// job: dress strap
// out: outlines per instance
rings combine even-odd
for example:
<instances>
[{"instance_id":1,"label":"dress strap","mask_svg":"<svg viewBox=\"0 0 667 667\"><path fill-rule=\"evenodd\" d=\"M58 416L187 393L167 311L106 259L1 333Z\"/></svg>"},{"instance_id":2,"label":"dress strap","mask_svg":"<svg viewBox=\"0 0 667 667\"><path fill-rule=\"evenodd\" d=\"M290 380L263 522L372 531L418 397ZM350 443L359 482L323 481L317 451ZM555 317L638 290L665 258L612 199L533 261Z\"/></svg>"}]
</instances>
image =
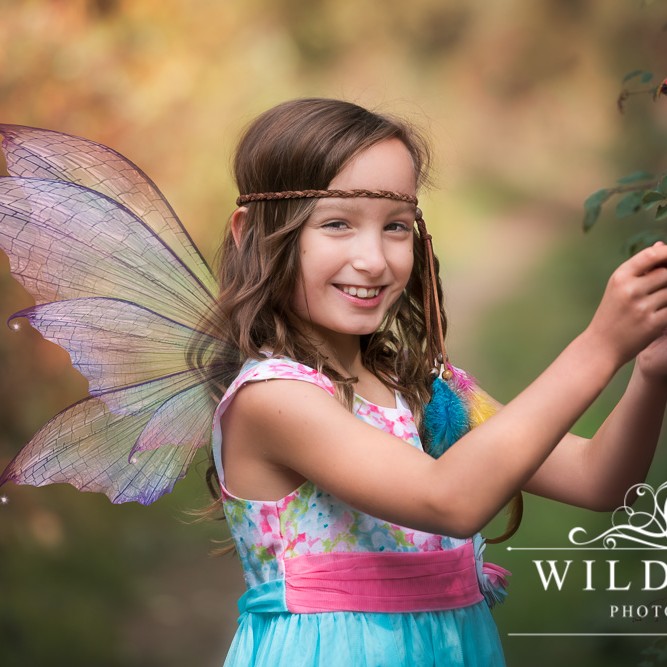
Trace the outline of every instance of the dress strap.
<instances>
[{"instance_id":1,"label":"dress strap","mask_svg":"<svg viewBox=\"0 0 667 667\"><path fill-rule=\"evenodd\" d=\"M215 411L212 426L212 449L214 461L220 482L224 484L224 474L221 457L222 437L220 425L220 419L231 403L240 388L250 382L266 381L277 379L284 379L304 381L319 386L333 396L335 395L335 389L332 381L326 376L317 370L287 358L275 357L269 357L265 359L251 359L245 362L238 375L230 385L220 401Z\"/></svg>"}]
</instances>

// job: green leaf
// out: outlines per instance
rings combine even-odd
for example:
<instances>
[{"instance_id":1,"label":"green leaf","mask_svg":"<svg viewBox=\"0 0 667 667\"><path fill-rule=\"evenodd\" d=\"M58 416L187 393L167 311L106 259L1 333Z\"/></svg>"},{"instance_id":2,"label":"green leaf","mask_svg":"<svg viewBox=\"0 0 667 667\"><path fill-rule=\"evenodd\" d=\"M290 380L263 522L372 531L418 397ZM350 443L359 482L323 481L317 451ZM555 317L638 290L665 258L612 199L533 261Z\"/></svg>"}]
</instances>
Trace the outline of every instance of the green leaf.
<instances>
[{"instance_id":1,"label":"green leaf","mask_svg":"<svg viewBox=\"0 0 667 667\"><path fill-rule=\"evenodd\" d=\"M625 83L630 80L638 76L644 72L640 69L636 69L626 74L621 82Z\"/></svg>"},{"instance_id":2,"label":"green leaf","mask_svg":"<svg viewBox=\"0 0 667 667\"><path fill-rule=\"evenodd\" d=\"M659 205L656 211L655 219L658 220L663 220L663 219L667 218L667 205Z\"/></svg>"},{"instance_id":3,"label":"green leaf","mask_svg":"<svg viewBox=\"0 0 667 667\"><path fill-rule=\"evenodd\" d=\"M584 211L585 211L583 223L584 231L587 232L597 221L602 211L602 206L611 196L611 191L606 188L601 189L603 190L599 190L588 197L584 203Z\"/></svg>"},{"instance_id":4,"label":"green leaf","mask_svg":"<svg viewBox=\"0 0 667 667\"><path fill-rule=\"evenodd\" d=\"M658 188L659 191L663 193L667 194L667 175L665 175L662 179Z\"/></svg>"},{"instance_id":5,"label":"green leaf","mask_svg":"<svg viewBox=\"0 0 667 667\"><path fill-rule=\"evenodd\" d=\"M597 191L592 194L586 199L584 203L584 207L586 210L593 209L599 207L606 202L613 193L610 189L605 188Z\"/></svg>"},{"instance_id":6,"label":"green leaf","mask_svg":"<svg viewBox=\"0 0 667 667\"><path fill-rule=\"evenodd\" d=\"M612 193L609 189L600 189L587 198L584 203L585 214L583 222L583 227L584 231L588 231L596 222L601 212L602 204L608 200Z\"/></svg>"},{"instance_id":7,"label":"green leaf","mask_svg":"<svg viewBox=\"0 0 667 667\"><path fill-rule=\"evenodd\" d=\"M648 209L654 206L656 203L667 199L667 195L666 195L661 192L653 190L649 190L644 192L642 198L642 204L643 208Z\"/></svg>"},{"instance_id":8,"label":"green leaf","mask_svg":"<svg viewBox=\"0 0 667 667\"><path fill-rule=\"evenodd\" d=\"M656 177L654 175L645 171L636 171L619 179L618 179L617 183L622 184L630 184L642 181L652 180Z\"/></svg>"},{"instance_id":9,"label":"green leaf","mask_svg":"<svg viewBox=\"0 0 667 667\"><path fill-rule=\"evenodd\" d=\"M634 214L640 211L642 206L643 191L636 191L628 194L619 200L615 210L616 217L620 219Z\"/></svg>"},{"instance_id":10,"label":"green leaf","mask_svg":"<svg viewBox=\"0 0 667 667\"><path fill-rule=\"evenodd\" d=\"M590 208L586 209L583 221L583 228L584 232L589 231L598 219L601 212L601 207L599 206L595 208Z\"/></svg>"},{"instance_id":11,"label":"green leaf","mask_svg":"<svg viewBox=\"0 0 667 667\"><path fill-rule=\"evenodd\" d=\"M629 81L638 77L641 83L647 83L651 81L653 77L653 73L645 70L638 69L630 72L625 75L622 81L623 83L627 83Z\"/></svg>"}]
</instances>

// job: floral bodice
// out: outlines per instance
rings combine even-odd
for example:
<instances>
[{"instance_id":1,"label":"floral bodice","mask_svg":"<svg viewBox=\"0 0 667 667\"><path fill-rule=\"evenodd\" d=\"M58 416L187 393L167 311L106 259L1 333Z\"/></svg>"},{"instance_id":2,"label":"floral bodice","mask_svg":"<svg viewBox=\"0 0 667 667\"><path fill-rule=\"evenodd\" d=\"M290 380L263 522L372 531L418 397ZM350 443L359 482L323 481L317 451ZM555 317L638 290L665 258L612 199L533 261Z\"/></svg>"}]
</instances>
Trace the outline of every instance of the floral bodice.
<instances>
[{"instance_id":1,"label":"floral bodice","mask_svg":"<svg viewBox=\"0 0 667 667\"><path fill-rule=\"evenodd\" d=\"M237 390L245 383L273 379L295 379L315 384L334 396L334 386L326 376L302 364L283 358L248 361L223 397L215 414L213 440L214 456L222 488L224 512L242 564L246 584L249 588L284 577L284 560L302 555L338 552L384 552L436 551L456 548L468 541L433 534L396 525L357 510L308 481L280 500L262 501L238 498L226 490L221 462L221 448L224 444L220 428L220 418L233 399ZM358 418L422 450L422 446L411 412L398 394L395 409L371 404L357 395L354 400L353 411ZM481 538L475 537L476 551L481 554Z\"/></svg>"}]
</instances>

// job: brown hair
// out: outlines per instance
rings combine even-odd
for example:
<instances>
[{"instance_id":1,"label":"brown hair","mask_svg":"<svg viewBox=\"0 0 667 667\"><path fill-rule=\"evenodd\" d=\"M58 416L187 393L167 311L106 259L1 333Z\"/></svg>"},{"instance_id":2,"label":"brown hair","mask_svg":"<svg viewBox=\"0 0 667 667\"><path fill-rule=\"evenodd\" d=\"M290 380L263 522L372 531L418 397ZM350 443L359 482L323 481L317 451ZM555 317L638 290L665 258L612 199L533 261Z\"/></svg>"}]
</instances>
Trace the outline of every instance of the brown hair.
<instances>
[{"instance_id":1,"label":"brown hair","mask_svg":"<svg viewBox=\"0 0 667 667\"><path fill-rule=\"evenodd\" d=\"M271 350L274 355L288 357L322 371L334 382L339 400L351 410L354 378L341 376L320 349L314 345L290 307L299 273L298 235L316 204L316 199L294 199L249 202L242 232L237 244L228 225L219 254L221 290L214 309L202 327L205 334L193 343L191 358L195 366L213 358L220 371L212 388L217 399L236 375L247 358L261 358L261 349ZM288 101L263 113L247 127L238 145L233 169L240 194L325 189L350 160L369 147L388 139L400 139L412 156L418 187L428 181L430 154L428 143L415 129L404 122L345 101L317 98ZM424 404L430 399L433 363L426 352L427 336L424 308L424 285L422 279L426 258L423 244L414 230L414 266L405 291L389 311L380 330L361 338L363 364L389 387L401 392L414 414L417 425L421 425ZM207 478L212 494L219 498L219 483L214 466L209 467ZM446 318L441 308L442 331L446 332ZM437 290L441 297L441 283L437 278Z\"/></svg>"},{"instance_id":2,"label":"brown hair","mask_svg":"<svg viewBox=\"0 0 667 667\"><path fill-rule=\"evenodd\" d=\"M260 201L249 204L239 247L228 228L222 244L219 275L221 292L211 319L216 335L238 349L236 368L229 368L232 378L245 358L259 358L261 348L270 349L277 355L286 355L323 370L335 383L350 380L339 377L305 335L290 306L299 271L298 240L300 230L316 203L310 198L283 201ZM352 103L327 99L300 99L281 104L260 115L245 131L237 147L234 171L240 194L308 189L325 189L347 162L365 149L383 140L397 138L403 142L413 158L418 182L423 182L428 169L429 151L424 139L404 123L366 110ZM403 296L388 315L386 324L380 331L364 339L364 361L371 364L384 378L398 377L402 388L406 380L412 384L421 371L412 371L406 379L403 361L404 352L410 354L419 367L423 364L419 352L423 341L422 292L419 277L423 259L419 243L415 243L416 256L413 277ZM396 318L408 337L397 336L393 326ZM387 342L393 347L405 346L400 355L394 348L388 358ZM418 343L412 347L414 335Z\"/></svg>"},{"instance_id":3,"label":"brown hair","mask_svg":"<svg viewBox=\"0 0 667 667\"><path fill-rule=\"evenodd\" d=\"M246 358L261 358L260 349L269 349L276 355L284 355L318 369L331 378L337 388L339 398L347 407L352 405L354 378L343 377L308 337L290 307L299 271L298 237L316 202L313 198L280 201L258 201L249 204L238 248L228 224L218 256L220 293L213 311L202 325L203 334L193 341L189 357L195 367L213 362L220 369L211 390L217 399L238 372ZM240 194L325 188L349 161L364 150L382 141L395 138L403 142L413 159L418 186L426 182L430 163L429 145L417 131L402 121L372 112L347 101L312 98L288 101L270 109L256 118L243 133L235 154L234 173ZM421 276L425 260L423 246L415 232L413 272L404 293L392 307L379 331L361 338L364 364L390 387L401 391L420 423L423 404L429 399L430 369L424 349L426 339ZM210 487L218 489L214 470L209 470Z\"/></svg>"}]
</instances>

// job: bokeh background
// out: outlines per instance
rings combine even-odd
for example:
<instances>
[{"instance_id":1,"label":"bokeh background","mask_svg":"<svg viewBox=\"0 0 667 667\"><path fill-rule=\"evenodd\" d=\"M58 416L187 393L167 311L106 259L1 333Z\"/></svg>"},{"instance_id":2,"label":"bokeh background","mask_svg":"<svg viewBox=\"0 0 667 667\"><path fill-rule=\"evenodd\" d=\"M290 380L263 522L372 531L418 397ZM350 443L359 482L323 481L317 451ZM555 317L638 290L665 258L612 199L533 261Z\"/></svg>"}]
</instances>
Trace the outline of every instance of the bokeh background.
<instances>
[{"instance_id":1,"label":"bokeh background","mask_svg":"<svg viewBox=\"0 0 667 667\"><path fill-rule=\"evenodd\" d=\"M582 203L589 193L636 169L664 172L667 102L644 96L630 99L623 115L615 107L624 74L635 69L654 70L657 81L667 75L667 5L636 0L459 0L319 0L0 0L0 108L2 121L55 129L109 144L141 166L163 190L206 256L212 260L236 196L229 165L239 132L257 113L285 99L301 96L341 97L408 118L432 136L435 158L433 188L420 197L443 265L451 327L449 348L454 362L474 373L489 392L504 402L520 390L587 324L612 269L624 259L623 243L645 222L639 217L619 222L607 213L587 236L581 232ZM201 461L171 495L148 508L111 505L105 498L64 487L4 487L9 503L0 506L0 666L168 667L221 665L236 622L235 601L242 589L235 556L211 557L213 541L226 538L224 523L198 520L190 513L208 505ZM514 571L509 601L495 612L510 666L665 664L665 639L650 637L533 638L509 636L521 632L667 632L667 618L636 623L609 619L608 606L621 598L606 591L604 570L599 569L598 590L582 594L580 581L548 594L540 588L531 558L561 558L560 552L507 551L507 544L487 548L487 557ZM0 326L0 467L5 465L46 419L86 393L86 382L70 368L67 355L26 328L17 333ZM567 531L580 525L594 535L609 526L610 517L527 497L524 524L509 546L567 546ZM0 256L0 320L32 302L9 275L7 259ZM590 436L621 393L629 372L624 371L575 429ZM636 581L623 601L637 605L666 595L640 591L641 554L625 553L622 578ZM656 486L667 479L667 458L662 444L648 481Z\"/></svg>"}]
</instances>

